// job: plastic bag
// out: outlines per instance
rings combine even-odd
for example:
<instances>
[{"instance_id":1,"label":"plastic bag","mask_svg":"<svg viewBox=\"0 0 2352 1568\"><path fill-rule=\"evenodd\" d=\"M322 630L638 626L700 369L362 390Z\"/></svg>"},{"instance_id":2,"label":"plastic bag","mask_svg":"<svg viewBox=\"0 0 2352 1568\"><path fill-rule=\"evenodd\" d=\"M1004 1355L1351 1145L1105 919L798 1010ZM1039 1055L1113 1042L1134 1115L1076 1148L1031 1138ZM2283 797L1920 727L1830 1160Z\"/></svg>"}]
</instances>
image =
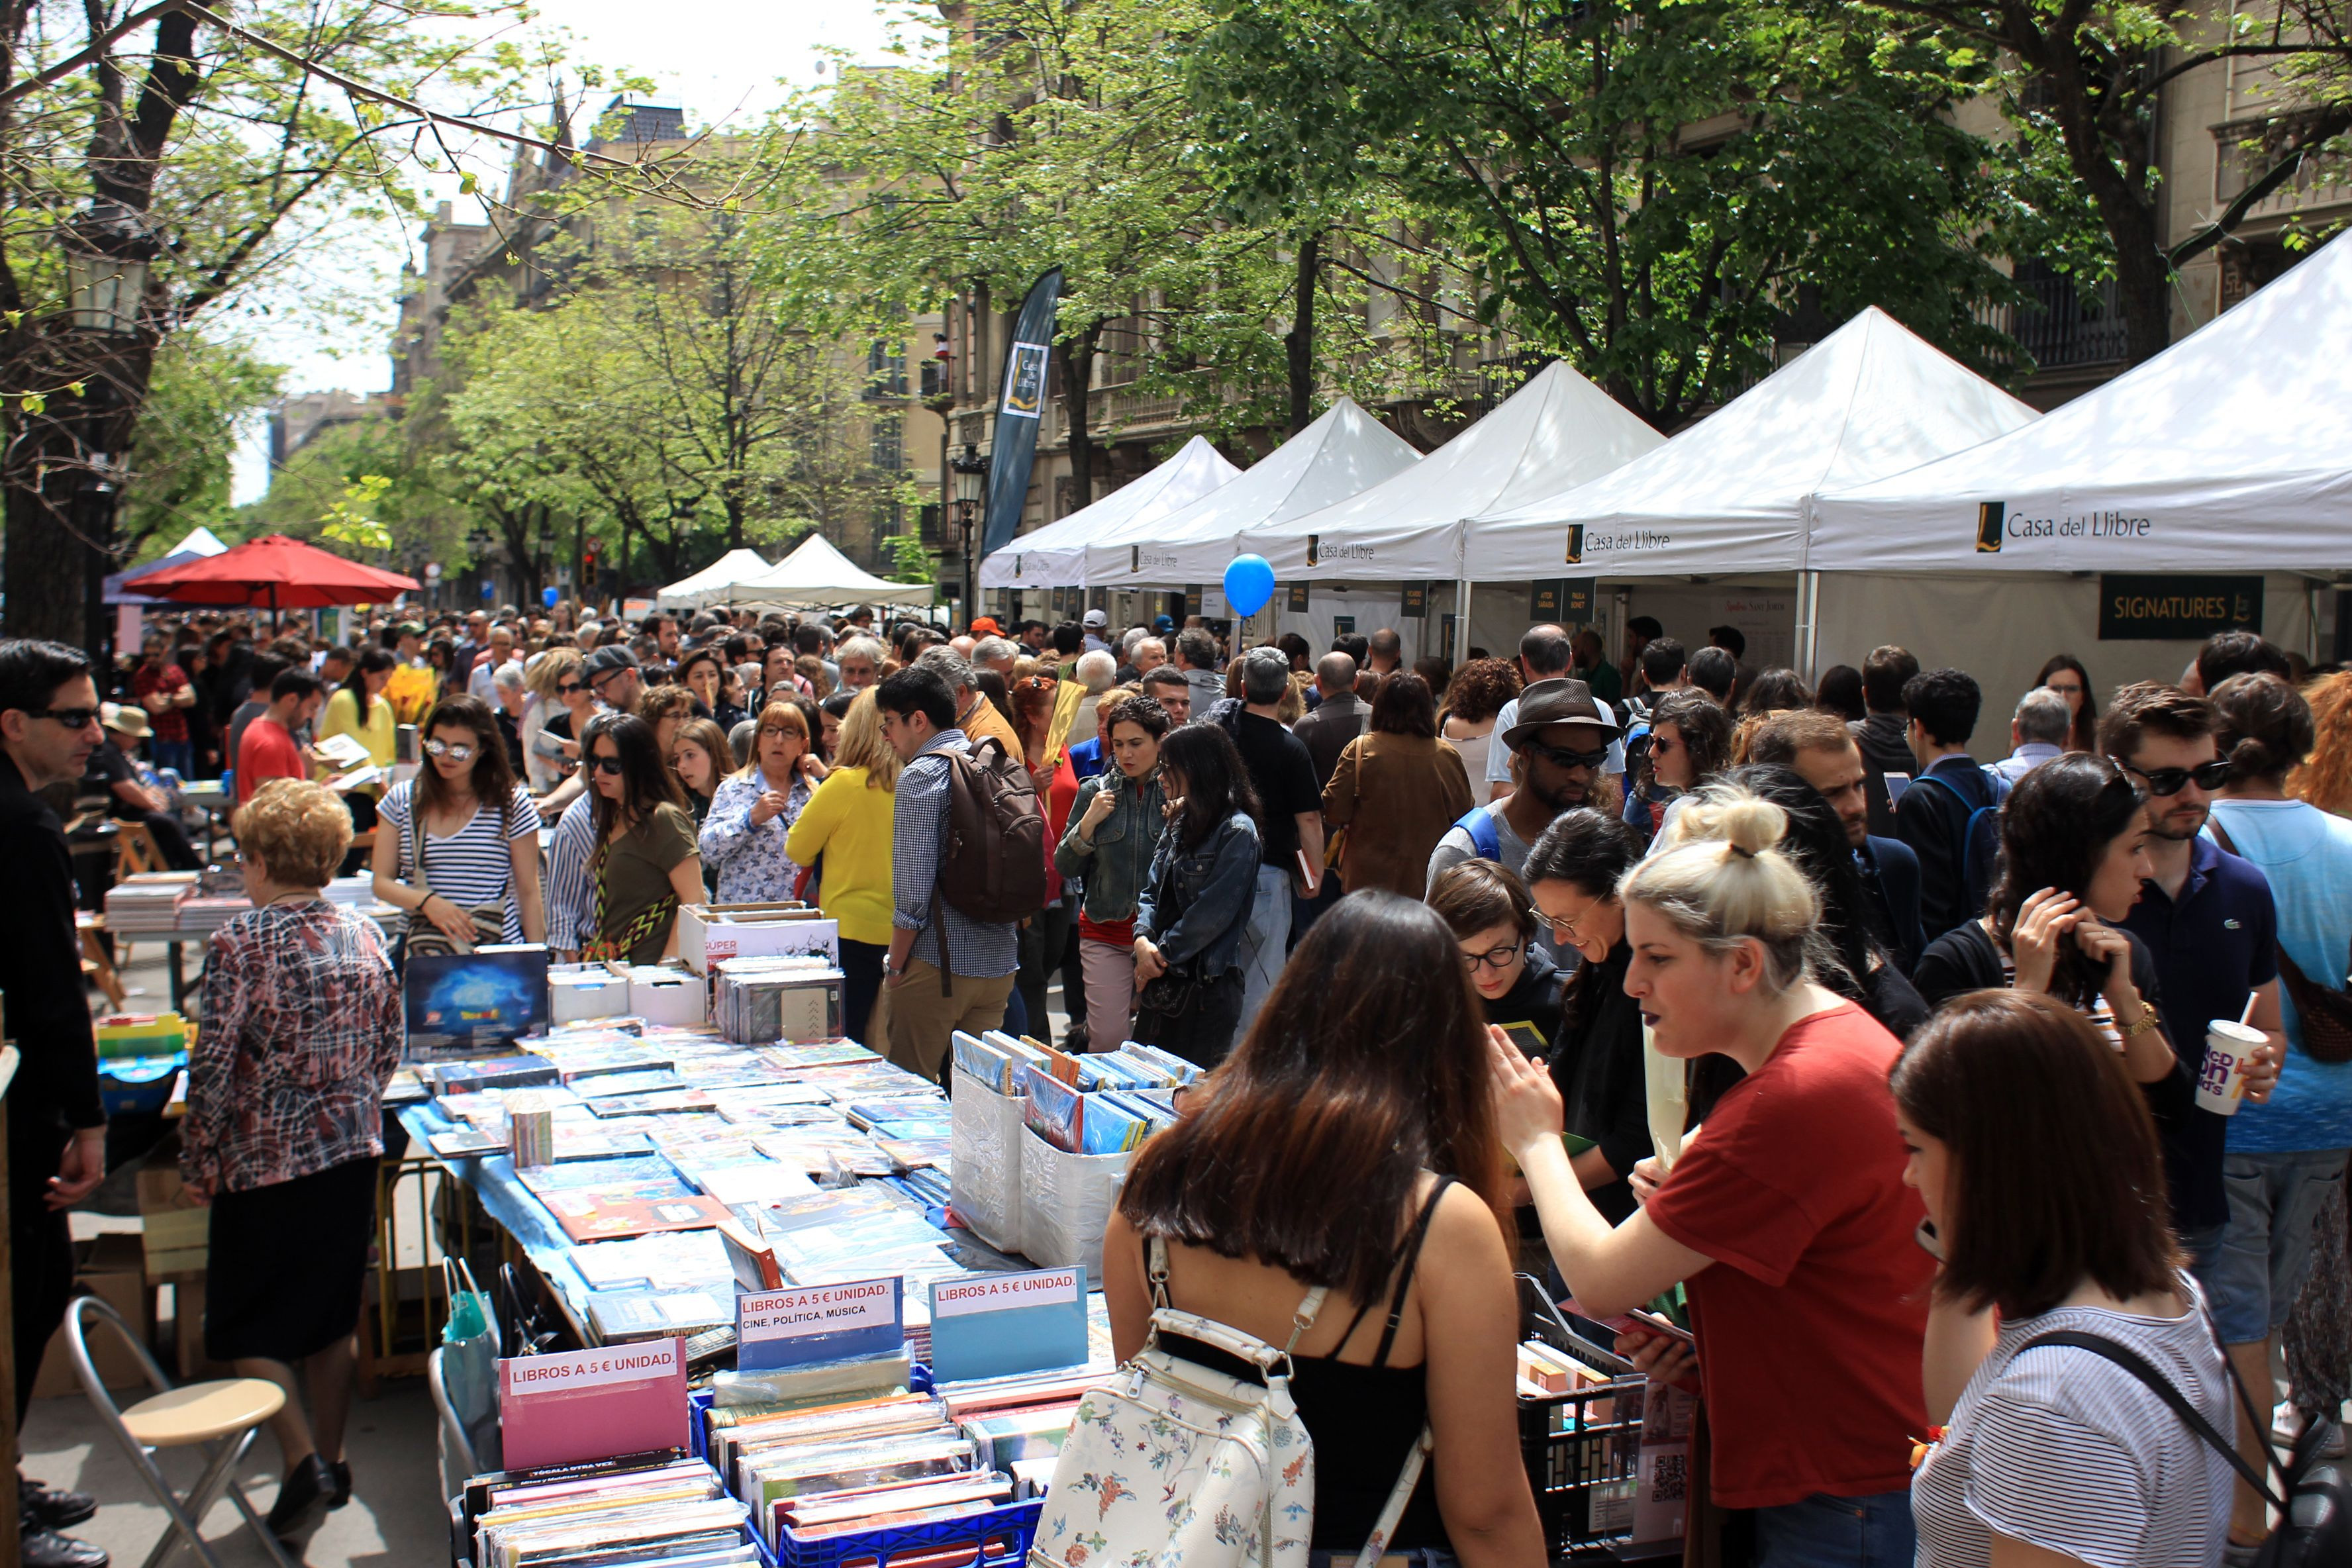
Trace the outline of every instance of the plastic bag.
<instances>
[{"instance_id":1,"label":"plastic bag","mask_svg":"<svg viewBox=\"0 0 2352 1568\"><path fill-rule=\"evenodd\" d=\"M501 1468L498 1403L499 1338L488 1299L478 1288L463 1259L445 1258L443 1266L452 1310L442 1333L444 1390L457 1421L464 1431L480 1471L487 1472Z\"/></svg>"}]
</instances>

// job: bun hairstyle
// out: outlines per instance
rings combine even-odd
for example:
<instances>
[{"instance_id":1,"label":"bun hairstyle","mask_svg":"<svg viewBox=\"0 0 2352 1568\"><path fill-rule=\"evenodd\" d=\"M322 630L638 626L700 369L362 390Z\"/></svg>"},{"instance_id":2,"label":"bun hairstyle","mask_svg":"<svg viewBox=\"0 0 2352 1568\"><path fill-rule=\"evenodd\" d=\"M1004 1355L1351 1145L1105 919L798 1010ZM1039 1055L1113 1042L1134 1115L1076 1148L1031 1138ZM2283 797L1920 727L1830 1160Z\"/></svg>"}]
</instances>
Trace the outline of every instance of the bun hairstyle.
<instances>
[{"instance_id":1,"label":"bun hairstyle","mask_svg":"<svg viewBox=\"0 0 2352 1568\"><path fill-rule=\"evenodd\" d=\"M1810 946L1816 939L1821 902L1812 884L1789 855L1778 847L1789 826L1783 808L1735 785L1717 784L1701 790L1677 811L1672 847L1633 868L1617 886L1621 900L1650 909L1710 953L1721 954L1751 939L1764 950L1766 990L1775 996L1811 976Z\"/></svg>"},{"instance_id":2,"label":"bun hairstyle","mask_svg":"<svg viewBox=\"0 0 2352 1568\"><path fill-rule=\"evenodd\" d=\"M2308 703L2294 687L2275 674L2264 672L2235 675L2223 681L2208 695L2221 720L2217 741L2222 757L2231 763L2234 775L2280 784L2289 771L2310 756L2315 743L2315 723Z\"/></svg>"}]
</instances>

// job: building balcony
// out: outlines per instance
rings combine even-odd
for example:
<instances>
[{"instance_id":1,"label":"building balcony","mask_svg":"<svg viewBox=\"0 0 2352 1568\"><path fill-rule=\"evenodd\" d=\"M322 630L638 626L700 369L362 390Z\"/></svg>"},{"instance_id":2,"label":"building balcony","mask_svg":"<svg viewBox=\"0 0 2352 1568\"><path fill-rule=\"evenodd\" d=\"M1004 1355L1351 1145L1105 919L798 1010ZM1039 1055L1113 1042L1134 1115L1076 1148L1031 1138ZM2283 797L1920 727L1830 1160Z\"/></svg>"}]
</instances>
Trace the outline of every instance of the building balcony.
<instances>
[{"instance_id":1,"label":"building balcony","mask_svg":"<svg viewBox=\"0 0 2352 1568\"><path fill-rule=\"evenodd\" d=\"M2032 263L2021 263L2012 281L2024 298L2016 304L1990 307L1979 312L1979 320L2016 339L2039 372L2119 363L2127 357L2128 341L2114 280L2105 280L2084 292L2070 279Z\"/></svg>"}]
</instances>

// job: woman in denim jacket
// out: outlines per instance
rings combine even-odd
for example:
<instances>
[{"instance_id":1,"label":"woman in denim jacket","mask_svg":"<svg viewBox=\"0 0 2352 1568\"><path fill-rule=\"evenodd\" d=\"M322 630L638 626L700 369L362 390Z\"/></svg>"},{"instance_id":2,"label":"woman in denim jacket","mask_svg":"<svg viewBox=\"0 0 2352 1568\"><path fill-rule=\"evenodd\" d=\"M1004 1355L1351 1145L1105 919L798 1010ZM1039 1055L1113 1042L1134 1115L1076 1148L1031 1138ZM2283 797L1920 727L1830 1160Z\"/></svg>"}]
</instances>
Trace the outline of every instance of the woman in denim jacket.
<instances>
[{"instance_id":1,"label":"woman in denim jacket","mask_svg":"<svg viewBox=\"0 0 2352 1568\"><path fill-rule=\"evenodd\" d=\"M1111 1050L1127 1038L1134 1010L1136 914L1162 823L1166 796L1159 774L1160 745L1171 726L1165 709L1153 698L1134 695L1103 708L1103 752L1114 766L1080 783L1067 827L1055 853L1055 868L1066 879L1084 879L1085 895L1078 915L1079 956L1085 985L1087 1037L1095 1049Z\"/></svg>"},{"instance_id":2,"label":"woman in denim jacket","mask_svg":"<svg viewBox=\"0 0 2352 1568\"><path fill-rule=\"evenodd\" d=\"M1167 825L1160 833L1139 902L1134 949L1138 1010L1132 1038L1167 1049L1208 1068L1215 1067L1230 1050L1243 1004L1244 975L1236 956L1255 899L1261 850L1255 817L1258 805L1244 765L1230 735L1219 725L1196 722L1170 731L1159 750Z\"/></svg>"}]
</instances>

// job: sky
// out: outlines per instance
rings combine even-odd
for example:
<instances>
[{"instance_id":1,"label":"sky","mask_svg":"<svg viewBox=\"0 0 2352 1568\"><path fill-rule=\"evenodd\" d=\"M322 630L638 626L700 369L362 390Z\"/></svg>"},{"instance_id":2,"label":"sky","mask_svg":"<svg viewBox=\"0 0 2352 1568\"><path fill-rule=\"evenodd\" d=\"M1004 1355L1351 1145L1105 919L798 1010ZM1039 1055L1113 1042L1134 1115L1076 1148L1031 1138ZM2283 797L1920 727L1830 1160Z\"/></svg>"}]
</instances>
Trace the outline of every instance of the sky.
<instances>
[{"instance_id":1,"label":"sky","mask_svg":"<svg viewBox=\"0 0 2352 1568\"><path fill-rule=\"evenodd\" d=\"M654 102L684 106L695 125L756 120L782 101L787 91L824 82L831 68L824 51L840 48L860 61L882 59L888 30L885 13L870 0L541 0L541 22L571 32L570 58L651 76L659 85ZM382 392L391 381L389 349L401 264L416 244L412 226L391 225L289 274L227 325L270 362L288 366L288 391ZM233 496L240 502L258 497L268 486L266 428L257 416L238 456ZM303 307L303 290L330 276L343 292L380 302L356 320L323 320ZM483 142L474 167L484 189L502 186L506 153ZM480 221L451 175L439 194L458 203L458 221Z\"/></svg>"}]
</instances>

